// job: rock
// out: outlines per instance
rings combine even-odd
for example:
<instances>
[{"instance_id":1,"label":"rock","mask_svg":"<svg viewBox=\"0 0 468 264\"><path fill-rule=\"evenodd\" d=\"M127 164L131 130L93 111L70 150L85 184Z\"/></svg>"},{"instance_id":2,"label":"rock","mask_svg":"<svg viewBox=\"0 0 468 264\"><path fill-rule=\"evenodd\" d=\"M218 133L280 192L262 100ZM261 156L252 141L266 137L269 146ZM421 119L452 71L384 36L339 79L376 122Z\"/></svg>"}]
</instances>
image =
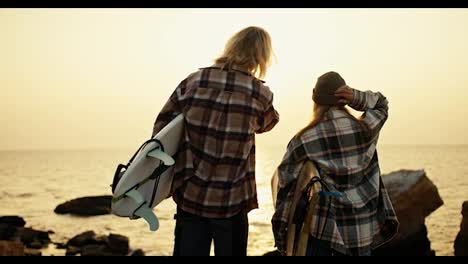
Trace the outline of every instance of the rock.
<instances>
[{"instance_id":1,"label":"rock","mask_svg":"<svg viewBox=\"0 0 468 264\"><path fill-rule=\"evenodd\" d=\"M100 245L93 244L89 245L85 245L85 246L81 248L81 256L122 256L119 254L117 254L111 251L111 249L106 245Z\"/></svg>"},{"instance_id":2,"label":"rock","mask_svg":"<svg viewBox=\"0 0 468 264\"><path fill-rule=\"evenodd\" d=\"M468 256L468 201L465 201L462 206L462 220L460 225L460 229L459 233L458 233L454 243L454 255L457 256Z\"/></svg>"},{"instance_id":3,"label":"rock","mask_svg":"<svg viewBox=\"0 0 468 264\"><path fill-rule=\"evenodd\" d=\"M25 254L24 250L24 246L21 242L11 241L0 241L0 256L24 256Z\"/></svg>"},{"instance_id":4,"label":"rock","mask_svg":"<svg viewBox=\"0 0 468 264\"><path fill-rule=\"evenodd\" d=\"M81 248L79 247L78 247L71 246L67 247L65 255L68 256L73 256L81 253Z\"/></svg>"},{"instance_id":5,"label":"rock","mask_svg":"<svg viewBox=\"0 0 468 264\"><path fill-rule=\"evenodd\" d=\"M276 250L275 250L268 252L262 255L265 256L281 256L281 255L280 251Z\"/></svg>"},{"instance_id":6,"label":"rock","mask_svg":"<svg viewBox=\"0 0 468 264\"><path fill-rule=\"evenodd\" d=\"M57 249L66 249L67 247L68 246L64 243L54 243Z\"/></svg>"},{"instance_id":7,"label":"rock","mask_svg":"<svg viewBox=\"0 0 468 264\"><path fill-rule=\"evenodd\" d=\"M27 247L37 249L42 248L48 245L51 241L49 237L49 233L45 231L33 230L35 229L29 228L24 228L20 227L22 228L18 228L14 236L13 240L19 240L24 243Z\"/></svg>"},{"instance_id":8,"label":"rock","mask_svg":"<svg viewBox=\"0 0 468 264\"><path fill-rule=\"evenodd\" d=\"M38 250L32 249L27 249L26 247L25 252L25 256L42 256L42 252Z\"/></svg>"},{"instance_id":9,"label":"rock","mask_svg":"<svg viewBox=\"0 0 468 264\"><path fill-rule=\"evenodd\" d=\"M108 245L112 252L118 254L124 255L128 254L129 250L129 240L127 237L120 235L114 234L110 234L108 238L109 243Z\"/></svg>"},{"instance_id":10,"label":"rock","mask_svg":"<svg viewBox=\"0 0 468 264\"><path fill-rule=\"evenodd\" d=\"M109 214L111 209L110 210L112 196L93 196L91 197L85 197L72 200L64 203L57 206L54 212L58 214L69 214L85 216L89 216L102 215Z\"/></svg>"},{"instance_id":11,"label":"rock","mask_svg":"<svg viewBox=\"0 0 468 264\"><path fill-rule=\"evenodd\" d=\"M35 241L31 242L28 246L29 248L36 249L41 249L43 246L41 242L39 241Z\"/></svg>"},{"instance_id":12,"label":"rock","mask_svg":"<svg viewBox=\"0 0 468 264\"><path fill-rule=\"evenodd\" d=\"M435 256L435 252L430 248L430 242L427 236L427 229L425 225L422 225L417 232L413 233L402 240L396 243L392 242L386 244L372 251L372 255L377 256L395 256L393 255L402 256Z\"/></svg>"},{"instance_id":13,"label":"rock","mask_svg":"<svg viewBox=\"0 0 468 264\"><path fill-rule=\"evenodd\" d=\"M133 257L138 256L145 256L145 254L143 250L139 249L138 249L134 251L129 254L129 256L135 256Z\"/></svg>"},{"instance_id":14,"label":"rock","mask_svg":"<svg viewBox=\"0 0 468 264\"><path fill-rule=\"evenodd\" d=\"M427 237L427 229L425 225L425 218L438 208L444 204L438 192L437 188L427 176L423 170L401 170L382 176L383 182L391 199L400 224L397 235L389 242L375 250L375 255L407 255L426 256L433 255L434 251L430 247L430 242Z\"/></svg>"},{"instance_id":15,"label":"rock","mask_svg":"<svg viewBox=\"0 0 468 264\"><path fill-rule=\"evenodd\" d=\"M38 249L42 248L50 243L49 232L37 230L30 228L24 227L25 223L22 217L14 216L7 216L1 218L0 225L0 240L21 241L26 247Z\"/></svg>"},{"instance_id":16,"label":"rock","mask_svg":"<svg viewBox=\"0 0 468 264\"><path fill-rule=\"evenodd\" d=\"M72 246L77 247L81 247L85 245L95 243L96 241L96 235L94 231L87 231L75 236L66 243L67 247Z\"/></svg>"},{"instance_id":17,"label":"rock","mask_svg":"<svg viewBox=\"0 0 468 264\"><path fill-rule=\"evenodd\" d=\"M24 227L26 223L25 221L22 217L16 216L4 216L0 217L0 223L1 223L17 227Z\"/></svg>"},{"instance_id":18,"label":"rock","mask_svg":"<svg viewBox=\"0 0 468 264\"><path fill-rule=\"evenodd\" d=\"M80 252L82 256L124 256L128 255L129 251L129 239L124 236L116 234L111 234L108 236L101 235L97 236L94 231L88 231L75 236L66 243L67 252L66 250L66 255L73 255L80 254Z\"/></svg>"},{"instance_id":19,"label":"rock","mask_svg":"<svg viewBox=\"0 0 468 264\"><path fill-rule=\"evenodd\" d=\"M3 223L0 223L0 240L12 240L16 232L17 234L18 227L17 227Z\"/></svg>"}]
</instances>

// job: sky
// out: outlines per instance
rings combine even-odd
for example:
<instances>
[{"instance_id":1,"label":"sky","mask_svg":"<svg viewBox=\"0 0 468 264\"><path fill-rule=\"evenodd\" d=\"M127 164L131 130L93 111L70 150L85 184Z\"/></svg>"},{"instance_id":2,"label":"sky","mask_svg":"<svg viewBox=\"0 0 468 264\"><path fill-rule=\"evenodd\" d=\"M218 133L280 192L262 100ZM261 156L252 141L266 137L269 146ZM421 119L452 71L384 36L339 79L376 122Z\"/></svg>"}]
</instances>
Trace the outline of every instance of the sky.
<instances>
[{"instance_id":1,"label":"sky","mask_svg":"<svg viewBox=\"0 0 468 264\"><path fill-rule=\"evenodd\" d=\"M136 148L151 136L152 128L156 116L179 82L200 67L209 66L222 51L226 42L233 34L247 26L261 26L270 33L276 58L264 79L274 94L274 104L281 117L280 123L270 132L256 137L259 144L286 144L296 132L307 124L311 117L312 109L311 93L318 76L332 70L341 74L349 86L362 90L381 91L390 102L389 118L381 133L379 145L468 144L468 139L465 135L468 130L466 101L468 93L468 9L259 9L0 9L0 150L41 149Z\"/></svg>"}]
</instances>

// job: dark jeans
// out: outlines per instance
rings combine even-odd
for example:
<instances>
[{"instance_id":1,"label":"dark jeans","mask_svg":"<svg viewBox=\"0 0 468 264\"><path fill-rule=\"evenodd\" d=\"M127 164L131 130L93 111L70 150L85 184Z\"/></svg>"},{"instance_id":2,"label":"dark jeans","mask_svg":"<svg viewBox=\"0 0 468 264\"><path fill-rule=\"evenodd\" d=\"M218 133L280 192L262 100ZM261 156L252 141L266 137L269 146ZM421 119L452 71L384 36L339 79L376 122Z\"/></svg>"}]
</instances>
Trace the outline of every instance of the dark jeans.
<instances>
[{"instance_id":1,"label":"dark jeans","mask_svg":"<svg viewBox=\"0 0 468 264\"><path fill-rule=\"evenodd\" d=\"M181 210L180 208L177 208L175 233L174 256L209 256L210 254L212 239L214 242L214 251L216 256L246 256L247 251L248 229L248 220L247 213L244 211L230 218L218 219L201 217Z\"/></svg>"}]
</instances>

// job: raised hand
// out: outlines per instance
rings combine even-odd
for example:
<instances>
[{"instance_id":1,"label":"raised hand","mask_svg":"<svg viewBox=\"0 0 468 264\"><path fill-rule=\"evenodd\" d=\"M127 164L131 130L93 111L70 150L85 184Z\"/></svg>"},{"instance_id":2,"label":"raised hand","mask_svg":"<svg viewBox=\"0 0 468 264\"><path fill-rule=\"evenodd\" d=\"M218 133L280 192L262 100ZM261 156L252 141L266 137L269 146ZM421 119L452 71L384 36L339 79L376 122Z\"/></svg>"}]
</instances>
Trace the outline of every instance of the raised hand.
<instances>
[{"instance_id":1,"label":"raised hand","mask_svg":"<svg viewBox=\"0 0 468 264\"><path fill-rule=\"evenodd\" d=\"M340 98L338 102L344 104L348 104L353 101L354 97L353 91L352 90L349 86L345 85L340 87L336 90L334 95Z\"/></svg>"}]
</instances>

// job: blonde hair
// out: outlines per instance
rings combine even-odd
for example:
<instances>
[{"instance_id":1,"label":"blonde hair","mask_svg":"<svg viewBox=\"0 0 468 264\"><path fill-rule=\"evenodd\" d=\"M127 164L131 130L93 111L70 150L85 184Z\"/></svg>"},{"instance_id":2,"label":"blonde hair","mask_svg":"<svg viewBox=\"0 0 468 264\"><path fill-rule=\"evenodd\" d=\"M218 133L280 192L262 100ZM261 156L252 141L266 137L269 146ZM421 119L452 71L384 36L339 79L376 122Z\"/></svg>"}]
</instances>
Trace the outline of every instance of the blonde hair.
<instances>
[{"instance_id":1,"label":"blonde hair","mask_svg":"<svg viewBox=\"0 0 468 264\"><path fill-rule=\"evenodd\" d=\"M265 76L267 68L270 64L271 60L272 50L271 39L268 33L262 28L251 26L240 31L230 38L225 47L222 55L214 61L218 64L223 64L223 67L229 68L236 66L243 68L247 70L254 75L258 74L259 78L263 78Z\"/></svg>"}]
</instances>

